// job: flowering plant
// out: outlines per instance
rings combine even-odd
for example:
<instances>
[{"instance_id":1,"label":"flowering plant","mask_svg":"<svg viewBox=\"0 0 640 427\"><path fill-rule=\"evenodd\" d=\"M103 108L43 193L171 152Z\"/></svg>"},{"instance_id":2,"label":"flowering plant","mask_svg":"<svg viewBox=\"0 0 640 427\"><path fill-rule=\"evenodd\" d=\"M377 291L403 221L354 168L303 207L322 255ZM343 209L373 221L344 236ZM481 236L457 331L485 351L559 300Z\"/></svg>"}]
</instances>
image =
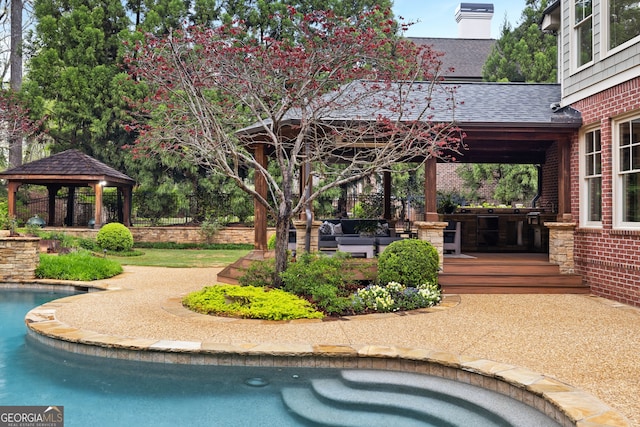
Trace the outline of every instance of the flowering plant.
<instances>
[{"instance_id":1,"label":"flowering plant","mask_svg":"<svg viewBox=\"0 0 640 427\"><path fill-rule=\"evenodd\" d=\"M441 290L437 285L428 283L419 285L416 287L409 287L393 281L384 286L378 285L371 285L357 291L353 296L353 307L356 312L376 311L377 312L392 312L404 310L410 310L432 306L441 301Z\"/></svg>"}]
</instances>

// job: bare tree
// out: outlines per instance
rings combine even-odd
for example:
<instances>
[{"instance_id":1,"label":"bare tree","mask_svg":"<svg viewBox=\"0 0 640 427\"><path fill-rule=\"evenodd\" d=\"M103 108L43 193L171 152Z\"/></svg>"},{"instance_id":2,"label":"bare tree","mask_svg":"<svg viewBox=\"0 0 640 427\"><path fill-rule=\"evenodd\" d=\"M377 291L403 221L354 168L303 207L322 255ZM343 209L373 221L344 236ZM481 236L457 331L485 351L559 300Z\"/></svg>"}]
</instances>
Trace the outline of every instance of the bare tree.
<instances>
[{"instance_id":1,"label":"bare tree","mask_svg":"<svg viewBox=\"0 0 640 427\"><path fill-rule=\"evenodd\" d=\"M326 190L391 169L395 163L413 161L417 169L427 158L457 151L461 134L452 122L455 103L453 87L440 84L440 55L426 46L419 46L393 35L397 25L388 11L375 10L354 20L340 19L327 12L302 15L291 9L289 18L296 30L293 39L256 41L241 23L212 29L194 28L162 38L149 37L131 53L129 65L137 80L150 91L141 108L149 122L134 127L140 132L136 149L140 155L145 151L171 151L213 171L222 171L263 205L276 222L276 272L284 271L287 264L286 252L289 223ZM250 167L266 183L267 197L243 178L242 170ZM261 145L277 167L277 173L271 173L257 154ZM323 184L314 188L310 184L313 176L321 176ZM305 164L311 173L301 176L300 171ZM298 195L299 179L307 190Z\"/></svg>"},{"instance_id":2,"label":"bare tree","mask_svg":"<svg viewBox=\"0 0 640 427\"><path fill-rule=\"evenodd\" d=\"M13 92L18 93L22 86L23 61L22 50L22 24L23 4L22 0L11 0L11 17L10 70L10 87ZM9 139L9 164L11 168L22 165L22 134L17 134Z\"/></svg>"},{"instance_id":3,"label":"bare tree","mask_svg":"<svg viewBox=\"0 0 640 427\"><path fill-rule=\"evenodd\" d=\"M23 34L26 28L31 22L31 3L20 0L0 0L0 75L2 79L2 89L4 90L8 76L9 89L15 93L20 92L22 86L23 70ZM9 145L8 154L9 166L17 166L22 164L22 149L23 135L17 131L31 125L24 124L17 127L15 122L4 123L5 128L2 133L11 136L9 140L3 139L2 142ZM14 105L14 100L9 101L3 101L3 108ZM1 113L5 117L14 115L5 111ZM27 16L26 22L22 17Z\"/></svg>"}]
</instances>

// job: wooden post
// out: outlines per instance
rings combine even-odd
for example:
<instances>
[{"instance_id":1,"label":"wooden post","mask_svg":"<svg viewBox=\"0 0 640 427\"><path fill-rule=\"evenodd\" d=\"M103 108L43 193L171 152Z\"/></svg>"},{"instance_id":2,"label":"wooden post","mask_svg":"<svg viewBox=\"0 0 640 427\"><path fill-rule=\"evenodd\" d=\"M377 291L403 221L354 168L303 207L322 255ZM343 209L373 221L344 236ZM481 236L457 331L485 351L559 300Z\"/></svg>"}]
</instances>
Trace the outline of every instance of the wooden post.
<instances>
[{"instance_id":1,"label":"wooden post","mask_svg":"<svg viewBox=\"0 0 640 427\"><path fill-rule=\"evenodd\" d=\"M122 192L123 204L122 208L123 220L123 224L129 227L132 225L131 220L132 196L132 187L128 186L119 187Z\"/></svg>"},{"instance_id":2,"label":"wooden post","mask_svg":"<svg viewBox=\"0 0 640 427\"><path fill-rule=\"evenodd\" d=\"M435 157L431 157L425 161L425 181L424 186L425 208L424 221L438 221L437 204L437 160Z\"/></svg>"},{"instance_id":3,"label":"wooden post","mask_svg":"<svg viewBox=\"0 0 640 427\"><path fill-rule=\"evenodd\" d=\"M8 193L8 215L10 219L14 219L16 215L16 198L17 192L22 182L14 181L9 181L7 185Z\"/></svg>"},{"instance_id":4,"label":"wooden post","mask_svg":"<svg viewBox=\"0 0 640 427\"><path fill-rule=\"evenodd\" d=\"M52 226L57 225L55 215L55 206L56 196L58 192L61 187L60 185L47 185L48 195L48 218L47 225Z\"/></svg>"},{"instance_id":5,"label":"wooden post","mask_svg":"<svg viewBox=\"0 0 640 427\"><path fill-rule=\"evenodd\" d=\"M267 216L266 208L256 200L254 200L254 250L265 251L267 250ZM262 173L256 170L255 179L255 189L257 193L265 199L268 197L267 192L267 185L266 180ZM255 146L254 153L255 159L263 168L267 169L267 158L264 144L259 143Z\"/></svg>"},{"instance_id":6,"label":"wooden post","mask_svg":"<svg viewBox=\"0 0 640 427\"><path fill-rule=\"evenodd\" d=\"M75 196L75 186L69 186L68 192L67 203L67 209L66 216L64 219L64 225L69 226L74 226L74 218ZM55 196L54 199L55 201Z\"/></svg>"}]
</instances>

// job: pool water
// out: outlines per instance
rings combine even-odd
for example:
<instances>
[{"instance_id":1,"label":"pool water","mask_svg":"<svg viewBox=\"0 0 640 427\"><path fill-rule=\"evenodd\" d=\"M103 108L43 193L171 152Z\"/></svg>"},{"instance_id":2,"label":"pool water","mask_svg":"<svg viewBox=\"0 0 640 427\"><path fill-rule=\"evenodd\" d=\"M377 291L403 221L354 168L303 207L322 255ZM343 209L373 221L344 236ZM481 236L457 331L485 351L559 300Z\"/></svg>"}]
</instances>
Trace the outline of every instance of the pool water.
<instances>
[{"instance_id":1,"label":"pool water","mask_svg":"<svg viewBox=\"0 0 640 427\"><path fill-rule=\"evenodd\" d=\"M270 427L340 425L365 426L462 426L487 427L516 425L555 426L559 425L532 408L494 392L484 401L500 401L504 407L515 412L510 421L478 408L474 403L443 400L439 391L407 390L405 379L395 380L392 373L366 372L294 368L224 367L159 364L93 357L59 351L40 344L26 336L24 316L31 308L68 294L34 291L17 291L2 289L0 293L0 318L2 322L2 333L0 337L0 405L64 406L65 427L84 426L261 426ZM447 380L433 378L445 390L464 386ZM464 389L461 393L473 394L492 393L482 389L478 393ZM422 381L433 377L407 374ZM436 414L429 415L430 406ZM460 412L459 416L448 412Z\"/></svg>"}]
</instances>

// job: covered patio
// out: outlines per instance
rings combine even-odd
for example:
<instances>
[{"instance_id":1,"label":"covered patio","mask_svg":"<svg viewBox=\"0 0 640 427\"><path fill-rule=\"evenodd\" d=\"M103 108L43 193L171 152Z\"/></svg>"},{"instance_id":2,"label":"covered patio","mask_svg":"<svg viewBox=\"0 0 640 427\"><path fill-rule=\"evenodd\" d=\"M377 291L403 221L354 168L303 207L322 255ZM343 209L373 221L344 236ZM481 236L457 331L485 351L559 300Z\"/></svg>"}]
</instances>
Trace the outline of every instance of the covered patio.
<instances>
[{"instance_id":1,"label":"covered patio","mask_svg":"<svg viewBox=\"0 0 640 427\"><path fill-rule=\"evenodd\" d=\"M549 250L550 260L555 261L556 254L565 253L568 246L572 246L572 210L570 196L570 141L575 137L582 122L579 112L570 108L558 108L561 86L554 84L487 83L466 83L452 84L446 83L455 93L459 103L455 112L455 122L463 132L463 142L466 149L459 155L455 155L454 161L464 163L493 163L530 164L539 166L539 195L533 208L544 217L546 229L552 234L561 234L562 242L559 247L556 239L549 238L550 244ZM414 223L418 238L428 240L443 253L443 231L448 219L437 214L436 179L438 158L433 157L425 160L425 184L424 188L425 206L424 218ZM255 250L262 251L267 250L267 221L265 208L256 203L255 230ZM384 172L384 219L391 220L391 172ZM297 250L304 250L308 217L304 217L296 223L297 235ZM309 217L312 221L310 250L317 250L319 221ZM495 217L523 214L515 211L498 213L488 212L469 212L476 224L478 216L490 214ZM255 154L265 167L268 162L268 155L264 145L256 143ZM362 119L368 111L364 106L362 111L348 111L352 119ZM257 181L256 188L266 198L266 188ZM295 132L295 118L291 118L290 126L284 132ZM567 272L572 272L572 257L563 268ZM434 121L447 119L436 115ZM249 127L245 132L252 133Z\"/></svg>"},{"instance_id":2,"label":"covered patio","mask_svg":"<svg viewBox=\"0 0 640 427\"><path fill-rule=\"evenodd\" d=\"M90 187L96 196L93 208L93 221L98 229L103 223L103 188L108 187L116 187L118 191L119 208L118 219L125 225L131 225L131 208L132 190L135 182L132 178L77 150L72 149L32 162L10 169L0 174L0 179L7 180L8 198L8 212L10 217L16 217L17 193L21 185L29 184L46 186L48 195L48 204L46 224L52 226L74 226L75 189L79 187ZM66 214L64 218L56 217L56 196L63 187L68 187L68 194L66 204Z\"/></svg>"}]
</instances>

